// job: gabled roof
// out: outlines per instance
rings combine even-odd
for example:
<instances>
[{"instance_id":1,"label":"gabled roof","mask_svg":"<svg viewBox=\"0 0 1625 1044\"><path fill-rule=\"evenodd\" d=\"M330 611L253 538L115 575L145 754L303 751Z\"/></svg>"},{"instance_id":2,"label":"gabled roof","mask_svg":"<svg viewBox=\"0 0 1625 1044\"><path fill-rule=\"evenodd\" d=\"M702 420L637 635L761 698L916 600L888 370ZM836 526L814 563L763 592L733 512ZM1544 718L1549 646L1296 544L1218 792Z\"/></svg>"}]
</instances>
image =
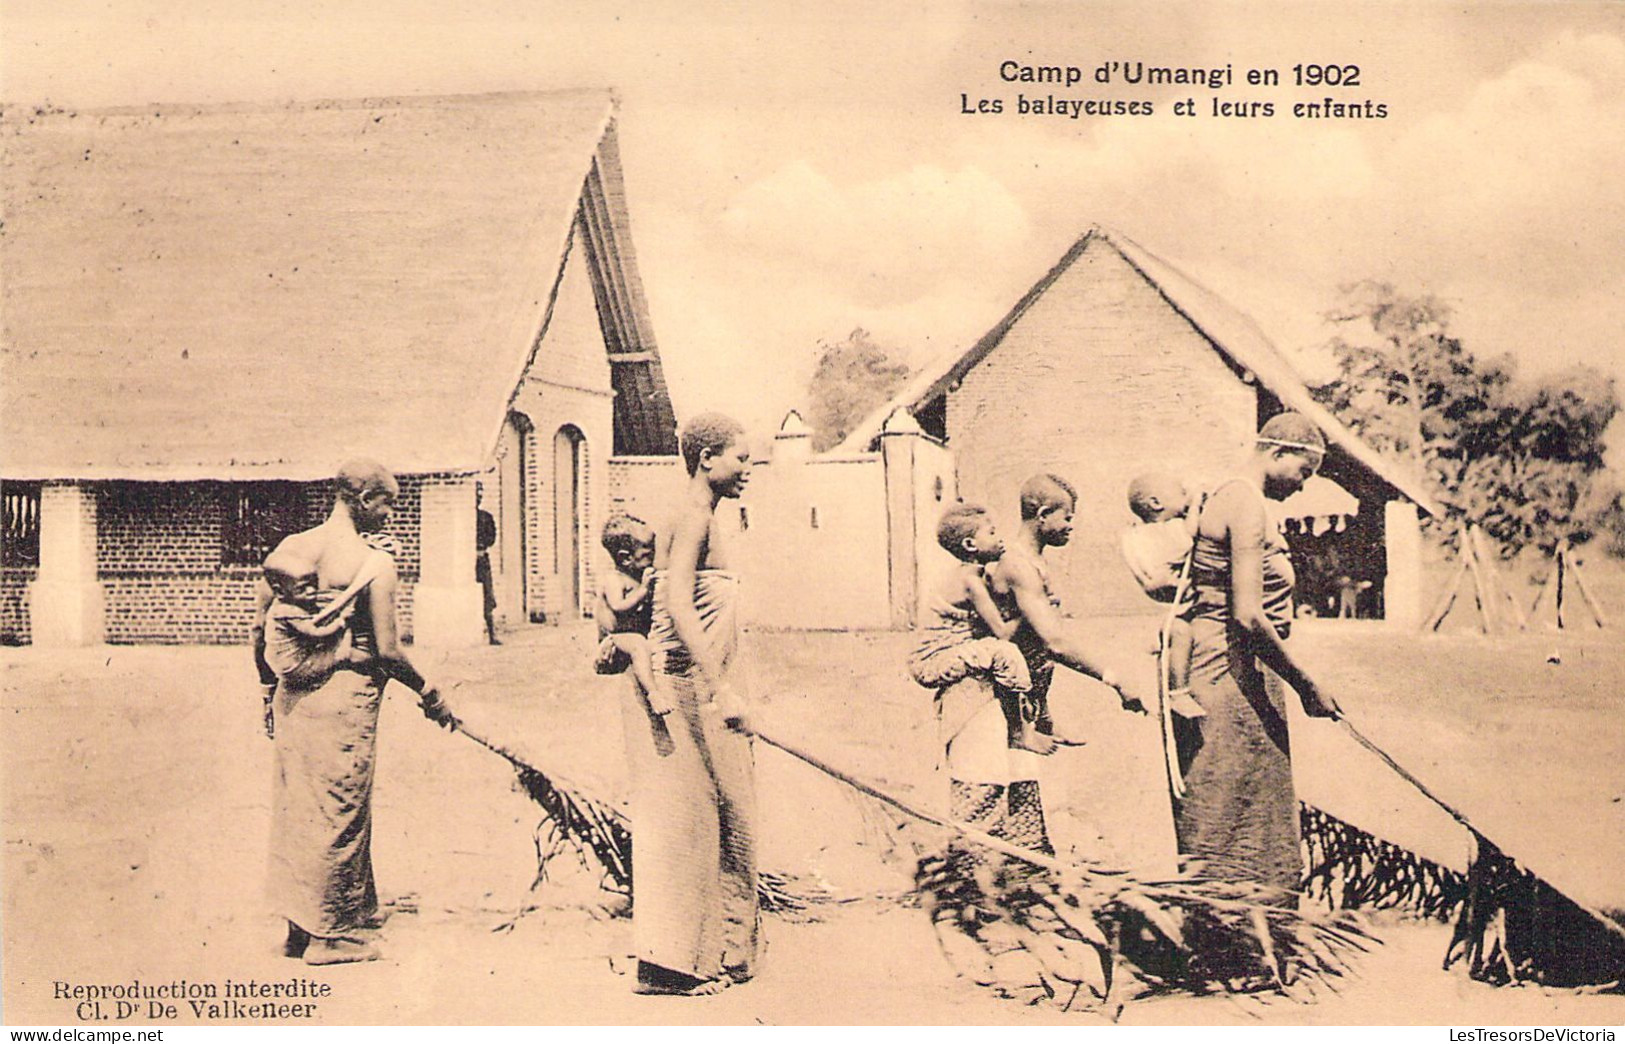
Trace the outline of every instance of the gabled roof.
<instances>
[{"instance_id":1,"label":"gabled roof","mask_svg":"<svg viewBox=\"0 0 1625 1044\"><path fill-rule=\"evenodd\" d=\"M1315 400L1299 374L1252 320L1195 281L1118 232L1097 225L1090 228L990 331L964 352L946 353L923 368L887 403L872 413L832 452L847 452L868 447L879 435L888 417L898 408L916 410L956 387L966 374L997 348L1008 332L1035 302L1089 249L1114 250L1236 369L1250 374L1288 408L1304 414L1322 429L1328 440L1428 512L1437 515L1442 511L1419 479L1363 441Z\"/></svg>"},{"instance_id":2,"label":"gabled roof","mask_svg":"<svg viewBox=\"0 0 1625 1044\"><path fill-rule=\"evenodd\" d=\"M512 396L541 340L572 238L588 252L618 395L616 441L628 452L673 452L675 426L627 232L610 92L596 90L452 97L418 97L253 106L159 106L91 112L6 108L0 116L6 170L0 346L0 475L11 478L324 478L347 456L372 456L400 473L478 471L489 464Z\"/></svg>"}]
</instances>

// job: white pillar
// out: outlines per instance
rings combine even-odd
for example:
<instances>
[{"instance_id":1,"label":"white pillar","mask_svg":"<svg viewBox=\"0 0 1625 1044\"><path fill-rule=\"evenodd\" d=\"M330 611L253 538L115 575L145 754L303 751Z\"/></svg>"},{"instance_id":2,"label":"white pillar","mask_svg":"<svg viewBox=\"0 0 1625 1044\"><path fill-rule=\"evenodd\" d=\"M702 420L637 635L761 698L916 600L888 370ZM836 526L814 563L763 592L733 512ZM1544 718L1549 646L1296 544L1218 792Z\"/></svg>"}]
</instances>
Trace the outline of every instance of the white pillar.
<instances>
[{"instance_id":1,"label":"white pillar","mask_svg":"<svg viewBox=\"0 0 1625 1044\"><path fill-rule=\"evenodd\" d=\"M898 629L909 629L916 623L918 608L918 579L919 575L915 475L918 448L925 435L907 410L899 409L888 418L880 437L885 483L891 625Z\"/></svg>"},{"instance_id":2,"label":"white pillar","mask_svg":"<svg viewBox=\"0 0 1625 1044\"><path fill-rule=\"evenodd\" d=\"M475 480L470 475L427 479L422 487L420 544L421 548L420 579L413 592L414 644L445 649L484 644L483 593L475 578L476 514L474 490Z\"/></svg>"},{"instance_id":3,"label":"white pillar","mask_svg":"<svg viewBox=\"0 0 1625 1044\"><path fill-rule=\"evenodd\" d=\"M1388 626L1403 630L1413 630L1422 624L1422 559L1420 530L1416 505L1408 501L1396 499L1385 503L1385 548L1387 569L1384 592L1385 619Z\"/></svg>"},{"instance_id":4,"label":"white pillar","mask_svg":"<svg viewBox=\"0 0 1625 1044\"><path fill-rule=\"evenodd\" d=\"M97 574L97 504L94 491L76 482L46 483L41 490L39 571L29 590L32 643L40 647L67 647L97 645L105 640L104 598Z\"/></svg>"}]
</instances>

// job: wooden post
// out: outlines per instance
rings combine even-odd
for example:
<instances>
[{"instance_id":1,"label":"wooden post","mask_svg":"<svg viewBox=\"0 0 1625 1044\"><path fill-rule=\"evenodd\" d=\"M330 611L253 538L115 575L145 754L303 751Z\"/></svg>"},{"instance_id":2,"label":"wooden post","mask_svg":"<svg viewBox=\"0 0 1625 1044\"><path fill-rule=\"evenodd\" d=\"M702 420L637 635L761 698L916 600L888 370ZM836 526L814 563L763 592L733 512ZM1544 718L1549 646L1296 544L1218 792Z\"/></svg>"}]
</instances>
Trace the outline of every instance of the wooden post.
<instances>
[{"instance_id":1,"label":"wooden post","mask_svg":"<svg viewBox=\"0 0 1625 1044\"><path fill-rule=\"evenodd\" d=\"M1491 633L1492 627L1491 607L1486 595L1485 585L1478 559L1473 547L1473 539L1474 527L1468 526L1462 531L1461 542L1473 580L1475 597L1479 611L1481 631L1486 634Z\"/></svg>"},{"instance_id":2,"label":"wooden post","mask_svg":"<svg viewBox=\"0 0 1625 1044\"><path fill-rule=\"evenodd\" d=\"M1555 569L1556 573L1555 582L1556 625L1559 630L1565 629L1564 611L1564 594L1565 576L1567 561L1567 542L1563 541L1558 547Z\"/></svg>"},{"instance_id":3,"label":"wooden post","mask_svg":"<svg viewBox=\"0 0 1625 1044\"><path fill-rule=\"evenodd\" d=\"M1424 625L1424 630L1437 631L1453 606L1462 581L1468 568L1465 556L1458 556L1458 566L1446 588L1430 613Z\"/></svg>"},{"instance_id":4,"label":"wooden post","mask_svg":"<svg viewBox=\"0 0 1625 1044\"><path fill-rule=\"evenodd\" d=\"M1499 568L1492 564L1495 556L1481 553L1477 556L1485 566L1493 593L1499 596L1498 601L1504 600L1511 609L1514 621L1519 630L1528 630L1528 621L1504 580ZM1481 529L1475 529L1478 550L1488 549L1489 539Z\"/></svg>"},{"instance_id":5,"label":"wooden post","mask_svg":"<svg viewBox=\"0 0 1625 1044\"><path fill-rule=\"evenodd\" d=\"M1537 584L1538 588L1537 594L1530 611L1530 617L1538 620L1538 615L1540 607L1550 586L1555 568L1555 558L1554 563L1541 577Z\"/></svg>"},{"instance_id":6,"label":"wooden post","mask_svg":"<svg viewBox=\"0 0 1625 1044\"><path fill-rule=\"evenodd\" d=\"M1583 575L1576 564L1572 569L1575 585L1591 612L1599 629L1606 628L1607 624L1599 603L1594 599L1585 583Z\"/></svg>"}]
</instances>

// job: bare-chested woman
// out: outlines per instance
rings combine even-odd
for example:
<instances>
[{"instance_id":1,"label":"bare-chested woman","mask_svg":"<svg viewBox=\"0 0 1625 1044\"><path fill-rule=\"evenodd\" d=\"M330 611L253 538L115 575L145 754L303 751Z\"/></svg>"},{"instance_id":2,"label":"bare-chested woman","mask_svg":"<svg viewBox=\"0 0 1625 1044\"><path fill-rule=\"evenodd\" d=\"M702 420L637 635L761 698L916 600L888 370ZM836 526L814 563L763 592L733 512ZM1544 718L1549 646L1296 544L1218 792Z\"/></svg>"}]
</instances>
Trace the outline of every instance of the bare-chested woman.
<instances>
[{"instance_id":1,"label":"bare-chested woman","mask_svg":"<svg viewBox=\"0 0 1625 1044\"><path fill-rule=\"evenodd\" d=\"M366 933L377 927L378 906L370 855L372 786L378 715L384 685L393 677L418 693L426 716L444 725L453 723L437 692L409 662L398 643L394 607L397 576L392 559L366 586L349 621L351 651L325 671L279 678L272 699L275 757L269 893L289 927L284 953L316 965L372 960L380 954ZM343 592L363 569L376 568L376 551L363 537L382 528L399 493L395 478L376 462L353 461L340 468L336 500L326 522L284 539L266 560L266 568L290 576L316 575L320 591L331 594ZM255 656L264 674L264 614L271 601L269 587L261 589Z\"/></svg>"},{"instance_id":2,"label":"bare-chested woman","mask_svg":"<svg viewBox=\"0 0 1625 1044\"><path fill-rule=\"evenodd\" d=\"M694 416L684 427L679 441L690 479L657 537L650 644L656 686L666 688L671 712L656 718L628 685L623 717L633 786L632 818L637 840L634 850L634 935L638 961L636 989L641 993L704 995L750 979L754 973L758 947L752 754L745 711L730 674L737 644L738 579L715 512L721 499L739 497L750 476L750 453L740 424L719 414Z\"/></svg>"}]
</instances>

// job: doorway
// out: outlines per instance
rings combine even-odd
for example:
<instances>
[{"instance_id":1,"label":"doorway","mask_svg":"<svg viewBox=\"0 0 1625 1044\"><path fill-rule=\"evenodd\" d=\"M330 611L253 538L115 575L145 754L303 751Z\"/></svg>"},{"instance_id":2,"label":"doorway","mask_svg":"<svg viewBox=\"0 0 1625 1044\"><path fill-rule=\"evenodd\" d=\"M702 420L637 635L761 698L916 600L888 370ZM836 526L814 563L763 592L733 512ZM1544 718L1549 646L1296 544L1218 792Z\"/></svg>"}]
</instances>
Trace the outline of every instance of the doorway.
<instances>
[{"instance_id":1,"label":"doorway","mask_svg":"<svg viewBox=\"0 0 1625 1044\"><path fill-rule=\"evenodd\" d=\"M504 425L497 474L497 504L486 506L493 511L498 525L499 539L492 555L497 616L510 627L521 625L528 620L528 535L527 531L529 459L533 427L528 418L517 412L510 412Z\"/></svg>"},{"instance_id":2,"label":"doorway","mask_svg":"<svg viewBox=\"0 0 1625 1044\"><path fill-rule=\"evenodd\" d=\"M581 579L583 552L581 543L583 526L582 507L584 480L585 436L575 425L565 425L559 429L554 439L554 572L557 579L557 623L572 622L581 618Z\"/></svg>"}]
</instances>

